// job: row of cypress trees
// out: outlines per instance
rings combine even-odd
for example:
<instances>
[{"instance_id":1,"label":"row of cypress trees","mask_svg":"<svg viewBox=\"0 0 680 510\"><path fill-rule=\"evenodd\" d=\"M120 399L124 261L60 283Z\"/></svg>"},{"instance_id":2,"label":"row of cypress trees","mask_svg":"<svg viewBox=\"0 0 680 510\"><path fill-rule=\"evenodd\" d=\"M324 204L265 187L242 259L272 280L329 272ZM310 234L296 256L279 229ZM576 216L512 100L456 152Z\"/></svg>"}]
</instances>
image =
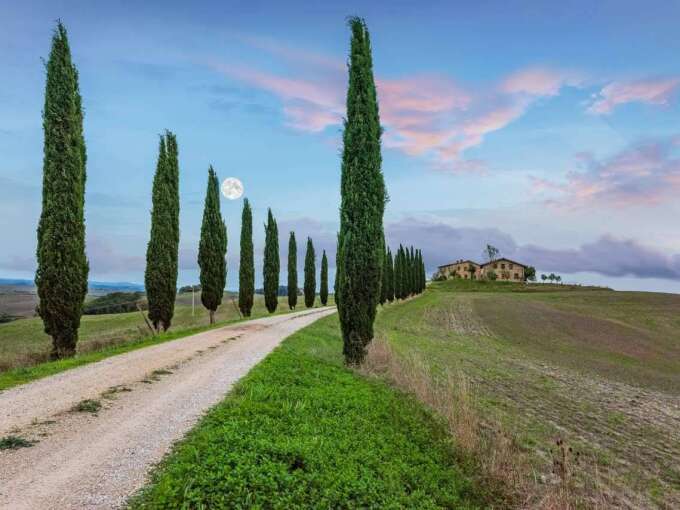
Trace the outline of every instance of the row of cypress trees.
<instances>
[{"instance_id":1,"label":"row of cypress trees","mask_svg":"<svg viewBox=\"0 0 680 510\"><path fill-rule=\"evenodd\" d=\"M251 315L254 298L254 265L252 231L252 213L249 201L245 199L242 213L241 246L239 277L239 308L243 316L247 317ZM280 271L278 225L270 208L265 226L265 241L263 270L265 306L271 314L278 308L278 298ZM295 233L291 231L289 236L287 269L288 269L287 291L289 308L293 310L297 307L298 293L297 246ZM306 250L304 272L304 298L306 307L313 307L316 293L316 257L312 239L308 237ZM322 256L320 301L324 307L328 301L328 265L325 249Z\"/></svg>"},{"instance_id":2,"label":"row of cypress trees","mask_svg":"<svg viewBox=\"0 0 680 510\"><path fill-rule=\"evenodd\" d=\"M389 248L385 251L384 256L383 276L381 288L380 303L391 302L397 299L404 299L408 297L422 293L426 287L426 270L421 250L414 250L413 246L405 249L401 244L394 258Z\"/></svg>"},{"instance_id":3,"label":"row of cypress trees","mask_svg":"<svg viewBox=\"0 0 680 510\"><path fill-rule=\"evenodd\" d=\"M314 306L316 294L316 253L313 244L312 239L308 236L306 248L304 266L304 278L303 291L305 306L309 308ZM293 310L297 305L298 293L297 248L295 233L291 231L289 236L288 253L288 283L287 288L289 309ZM328 299L328 264L325 249L322 254L320 281L320 299L322 306L326 306Z\"/></svg>"},{"instance_id":4,"label":"row of cypress trees","mask_svg":"<svg viewBox=\"0 0 680 510\"><path fill-rule=\"evenodd\" d=\"M337 250L336 295L343 338L343 352L347 364L360 364L373 335L373 324L384 278L394 282L394 295L398 297L413 291L406 268L414 253L398 252L393 269L385 268L383 217L387 196L381 165L381 129L373 69L370 39L365 22L359 18L350 18L349 25L352 33L349 63L349 80L343 136L340 219ZM52 48L47 65L47 81L43 116L44 148L42 210L38 230L36 283L40 300L39 312L47 333L53 337L52 358L74 355L87 284L89 267L85 251L84 207L86 166L82 103L78 85L78 73L72 62L65 28L59 23L53 37ZM161 136L158 161L153 186L152 226L147 252L145 280L149 301L149 317L156 331L169 328L173 317L177 277L179 234L179 173L177 139L170 131ZM202 302L212 313L222 300L218 294L226 275L225 256L227 237L216 194L217 177L210 170L199 251L200 278L206 289ZM239 306L245 317L251 314L254 291L254 273L252 235L252 212L246 199L244 203L241 237L241 270L239 276ZM279 265L277 224L269 210L267 225L264 267L265 301L269 311L275 311L277 304ZM313 246L309 240L305 268L306 304L316 283L309 268L315 264ZM324 253L322 261L321 303L327 298L327 261Z\"/></svg>"}]
</instances>

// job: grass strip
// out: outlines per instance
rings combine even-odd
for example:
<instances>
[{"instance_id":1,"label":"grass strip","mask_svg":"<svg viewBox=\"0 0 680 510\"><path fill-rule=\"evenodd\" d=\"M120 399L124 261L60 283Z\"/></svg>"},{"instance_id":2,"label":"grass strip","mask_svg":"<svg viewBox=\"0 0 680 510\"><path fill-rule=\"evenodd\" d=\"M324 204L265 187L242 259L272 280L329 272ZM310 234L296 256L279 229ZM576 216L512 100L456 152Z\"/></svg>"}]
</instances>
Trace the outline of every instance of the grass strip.
<instances>
[{"instance_id":1,"label":"grass strip","mask_svg":"<svg viewBox=\"0 0 680 510\"><path fill-rule=\"evenodd\" d=\"M72 358L45 362L30 366L11 369L0 373L0 392L7 389L84 365L102 360L109 357L192 335L206 331L249 320L263 317L253 317L244 319L236 319L225 321L219 323L163 333L153 336L125 341L119 344L94 351L78 354ZM287 310L283 312L278 312L274 315L289 313Z\"/></svg>"},{"instance_id":2,"label":"grass strip","mask_svg":"<svg viewBox=\"0 0 680 510\"><path fill-rule=\"evenodd\" d=\"M241 380L221 403L214 407L154 471L151 483L128 503L132 509L192 508L486 508L483 492L459 464L442 423L412 398L391 388L380 380L364 377L343 366L337 315L321 319L293 335Z\"/></svg>"}]
</instances>

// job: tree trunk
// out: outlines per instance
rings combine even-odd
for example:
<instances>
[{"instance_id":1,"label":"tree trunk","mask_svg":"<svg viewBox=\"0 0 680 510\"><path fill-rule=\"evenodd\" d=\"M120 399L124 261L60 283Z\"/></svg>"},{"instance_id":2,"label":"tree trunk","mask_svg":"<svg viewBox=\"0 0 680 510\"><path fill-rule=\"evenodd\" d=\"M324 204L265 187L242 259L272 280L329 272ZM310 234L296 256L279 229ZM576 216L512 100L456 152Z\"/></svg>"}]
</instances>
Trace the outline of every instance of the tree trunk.
<instances>
[{"instance_id":1,"label":"tree trunk","mask_svg":"<svg viewBox=\"0 0 680 510\"><path fill-rule=\"evenodd\" d=\"M215 311L213 310L209 310L210 324L214 324L214 317Z\"/></svg>"}]
</instances>

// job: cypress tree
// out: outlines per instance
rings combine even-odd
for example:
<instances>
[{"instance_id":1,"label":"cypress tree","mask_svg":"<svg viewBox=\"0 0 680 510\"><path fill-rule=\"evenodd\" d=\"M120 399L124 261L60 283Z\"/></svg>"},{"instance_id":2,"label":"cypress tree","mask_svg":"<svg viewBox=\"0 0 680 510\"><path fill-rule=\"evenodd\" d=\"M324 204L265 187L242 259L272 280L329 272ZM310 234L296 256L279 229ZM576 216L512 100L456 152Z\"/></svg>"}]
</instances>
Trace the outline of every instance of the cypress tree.
<instances>
[{"instance_id":1,"label":"cypress tree","mask_svg":"<svg viewBox=\"0 0 680 510\"><path fill-rule=\"evenodd\" d=\"M222 302L226 281L227 269L226 265L227 237L227 230L220 211L220 195L218 178L212 166L210 166L208 180L198 254L198 264L200 268L201 302L209 310L210 324L214 324L214 313Z\"/></svg>"},{"instance_id":2,"label":"cypress tree","mask_svg":"<svg viewBox=\"0 0 680 510\"><path fill-rule=\"evenodd\" d=\"M323 250L322 256L320 276L320 300L322 306L326 306L328 301L328 262L325 250Z\"/></svg>"},{"instance_id":3,"label":"cypress tree","mask_svg":"<svg viewBox=\"0 0 680 510\"><path fill-rule=\"evenodd\" d=\"M276 310L278 303L278 293L280 266L279 252L278 229L277 225L270 208L268 211L268 220L265 226L265 239L264 262L263 267L265 304L268 311L272 313Z\"/></svg>"},{"instance_id":4,"label":"cypress tree","mask_svg":"<svg viewBox=\"0 0 680 510\"><path fill-rule=\"evenodd\" d=\"M382 306L387 301L388 283L389 274L387 268L387 251L385 251L383 257L384 255L383 265L381 286L380 297L379 301Z\"/></svg>"},{"instance_id":5,"label":"cypress tree","mask_svg":"<svg viewBox=\"0 0 680 510\"><path fill-rule=\"evenodd\" d=\"M404 293L404 297L410 296L413 292L413 264L411 258L411 254L407 245L406 249L405 262L406 269L404 272L405 280Z\"/></svg>"},{"instance_id":6,"label":"cypress tree","mask_svg":"<svg viewBox=\"0 0 680 510\"><path fill-rule=\"evenodd\" d=\"M44 143L42 208L37 231L37 269L35 279L39 300L38 312L43 321L45 333L52 337L51 359L58 359L75 355L83 303L86 295L89 266L85 251L85 234L84 207L86 172L86 151L83 133L83 114L78 82L78 73L72 61L65 27L59 22L53 35L50 55L46 65L46 81L43 117Z\"/></svg>"},{"instance_id":7,"label":"cypress tree","mask_svg":"<svg viewBox=\"0 0 680 510\"><path fill-rule=\"evenodd\" d=\"M394 278L395 296L396 299L403 299L403 249L401 245L400 245L397 251L395 259L394 270L395 276Z\"/></svg>"},{"instance_id":8,"label":"cypress tree","mask_svg":"<svg viewBox=\"0 0 680 510\"><path fill-rule=\"evenodd\" d=\"M414 250L413 246L410 247L409 262L409 293L412 295L416 293L416 265Z\"/></svg>"},{"instance_id":9,"label":"cypress tree","mask_svg":"<svg viewBox=\"0 0 680 510\"><path fill-rule=\"evenodd\" d=\"M421 291L425 291L426 289L426 269L423 256L422 251L420 252L421 270Z\"/></svg>"},{"instance_id":10,"label":"cypress tree","mask_svg":"<svg viewBox=\"0 0 680 510\"><path fill-rule=\"evenodd\" d=\"M370 39L366 24L362 19L354 17L348 21L352 33L349 63L349 84L346 101L346 119L344 123L342 163L338 277L338 291L340 299L338 308L343 338L343 352L346 364L360 364L364 358L366 347L373 337L373 328L380 292L383 257L383 217L386 199L386 191L381 166L381 130L375 84L373 75Z\"/></svg>"},{"instance_id":11,"label":"cypress tree","mask_svg":"<svg viewBox=\"0 0 680 510\"><path fill-rule=\"evenodd\" d=\"M288 249L288 285L287 287L289 308L293 311L296 307L298 295L297 276L297 251L295 235L292 230L290 233Z\"/></svg>"},{"instance_id":12,"label":"cypress tree","mask_svg":"<svg viewBox=\"0 0 680 510\"><path fill-rule=\"evenodd\" d=\"M393 258L391 250L388 247L387 254L386 268L385 268L387 275L387 284L386 299L390 302L394 301L395 296L394 281L394 269Z\"/></svg>"},{"instance_id":13,"label":"cypress tree","mask_svg":"<svg viewBox=\"0 0 680 510\"><path fill-rule=\"evenodd\" d=\"M149 318L157 331L166 330L170 327L173 316L177 287L179 232L179 179L177 137L167 130L165 135L161 136L157 166L153 182L151 222L151 232L146 255L145 285L147 296Z\"/></svg>"},{"instance_id":14,"label":"cypress tree","mask_svg":"<svg viewBox=\"0 0 680 510\"><path fill-rule=\"evenodd\" d=\"M416 249L414 252L414 293L418 295L421 291L420 284L420 265L419 250Z\"/></svg>"},{"instance_id":15,"label":"cypress tree","mask_svg":"<svg viewBox=\"0 0 680 510\"><path fill-rule=\"evenodd\" d=\"M334 299L336 307L339 309L340 305L339 284L339 268L341 264L340 262L339 241L339 233L337 234L336 249L336 269L334 279Z\"/></svg>"},{"instance_id":16,"label":"cypress tree","mask_svg":"<svg viewBox=\"0 0 680 510\"><path fill-rule=\"evenodd\" d=\"M254 266L254 255L252 235L252 211L247 197L243 204L240 243L239 287L239 308L243 316L250 317L253 305L255 286L254 279L255 275Z\"/></svg>"},{"instance_id":17,"label":"cypress tree","mask_svg":"<svg viewBox=\"0 0 680 510\"><path fill-rule=\"evenodd\" d=\"M305 256L304 277L304 291L305 305L308 309L314 306L316 291L316 285L315 252L311 238L308 236Z\"/></svg>"}]
</instances>

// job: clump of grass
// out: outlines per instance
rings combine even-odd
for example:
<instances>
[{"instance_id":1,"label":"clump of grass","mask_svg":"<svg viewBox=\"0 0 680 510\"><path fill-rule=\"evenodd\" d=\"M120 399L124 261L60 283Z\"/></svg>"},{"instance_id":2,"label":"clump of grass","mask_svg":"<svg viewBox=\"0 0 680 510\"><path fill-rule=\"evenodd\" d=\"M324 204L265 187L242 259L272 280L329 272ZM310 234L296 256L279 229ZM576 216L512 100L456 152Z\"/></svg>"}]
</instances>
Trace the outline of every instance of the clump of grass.
<instances>
[{"instance_id":1,"label":"clump of grass","mask_svg":"<svg viewBox=\"0 0 680 510\"><path fill-rule=\"evenodd\" d=\"M102 397L108 399L114 399L118 393L129 392L133 390L123 385L116 385L118 386L113 386L108 389L101 394Z\"/></svg>"},{"instance_id":2,"label":"clump of grass","mask_svg":"<svg viewBox=\"0 0 680 510\"><path fill-rule=\"evenodd\" d=\"M172 374L173 372L169 370L165 369L157 369L159 370L154 370L152 373L152 375L157 377L159 376Z\"/></svg>"},{"instance_id":3,"label":"clump of grass","mask_svg":"<svg viewBox=\"0 0 680 510\"><path fill-rule=\"evenodd\" d=\"M100 401L95 399L84 399L73 406L72 411L75 412L87 412L95 414L101 409L102 405Z\"/></svg>"},{"instance_id":4,"label":"clump of grass","mask_svg":"<svg viewBox=\"0 0 680 510\"><path fill-rule=\"evenodd\" d=\"M20 436L13 435L9 435L4 437L0 438L0 450L10 450L29 447L32 447L38 441L32 440L28 440Z\"/></svg>"}]
</instances>

